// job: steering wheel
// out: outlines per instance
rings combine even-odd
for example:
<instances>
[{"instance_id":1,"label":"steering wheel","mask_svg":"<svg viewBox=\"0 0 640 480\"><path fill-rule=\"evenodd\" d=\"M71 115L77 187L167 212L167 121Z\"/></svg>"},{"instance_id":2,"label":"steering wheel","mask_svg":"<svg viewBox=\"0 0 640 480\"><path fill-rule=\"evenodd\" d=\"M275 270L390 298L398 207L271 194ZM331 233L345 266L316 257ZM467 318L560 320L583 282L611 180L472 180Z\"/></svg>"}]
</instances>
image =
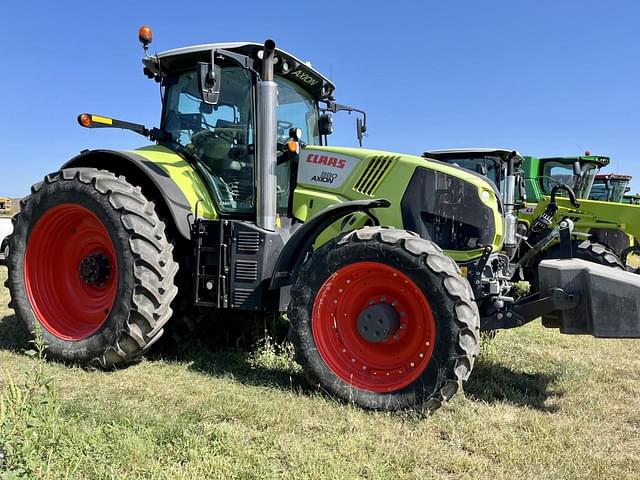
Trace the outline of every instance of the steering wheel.
<instances>
[{"instance_id":1,"label":"steering wheel","mask_svg":"<svg viewBox=\"0 0 640 480\"><path fill-rule=\"evenodd\" d=\"M191 136L191 142L195 147L199 148L203 148L207 146L210 142L217 142L224 141L230 145L234 143L234 139L231 135L210 130L206 129L198 131Z\"/></svg>"}]
</instances>

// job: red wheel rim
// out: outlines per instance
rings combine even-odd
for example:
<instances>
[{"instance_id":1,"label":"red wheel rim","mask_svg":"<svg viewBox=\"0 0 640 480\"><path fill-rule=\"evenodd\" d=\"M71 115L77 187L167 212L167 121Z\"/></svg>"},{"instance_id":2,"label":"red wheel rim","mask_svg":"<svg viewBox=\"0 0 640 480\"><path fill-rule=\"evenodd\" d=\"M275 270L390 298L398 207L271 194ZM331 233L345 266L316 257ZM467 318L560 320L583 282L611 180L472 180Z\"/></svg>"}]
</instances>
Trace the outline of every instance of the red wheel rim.
<instances>
[{"instance_id":1,"label":"red wheel rim","mask_svg":"<svg viewBox=\"0 0 640 480\"><path fill-rule=\"evenodd\" d=\"M47 211L36 223L30 234L25 254L24 271L27 294L36 317L44 328L60 339L75 341L87 338L100 329L110 314L116 296L118 271L115 252L111 238L103 224L93 212L77 204L61 204Z\"/></svg>"},{"instance_id":2,"label":"red wheel rim","mask_svg":"<svg viewBox=\"0 0 640 480\"><path fill-rule=\"evenodd\" d=\"M313 337L321 357L335 375L345 382L361 389L376 392L387 392L399 390L412 383L423 373L431 358L436 338L436 328L431 308L420 288L404 273L386 264L374 262L358 262L343 267L329 277L320 288L313 307L312 320ZM386 303L392 306L400 317L400 327L380 343L369 342L359 334L357 322L359 315L375 302Z\"/></svg>"}]
</instances>

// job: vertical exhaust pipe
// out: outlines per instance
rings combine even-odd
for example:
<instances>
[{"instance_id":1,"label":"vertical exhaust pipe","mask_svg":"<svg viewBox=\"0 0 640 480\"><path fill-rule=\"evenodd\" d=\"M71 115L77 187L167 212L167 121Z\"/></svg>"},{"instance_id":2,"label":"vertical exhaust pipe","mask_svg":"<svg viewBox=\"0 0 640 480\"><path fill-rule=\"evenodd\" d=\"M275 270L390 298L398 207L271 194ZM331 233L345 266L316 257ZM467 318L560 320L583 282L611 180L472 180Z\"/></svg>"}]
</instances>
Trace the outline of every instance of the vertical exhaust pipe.
<instances>
[{"instance_id":1,"label":"vertical exhaust pipe","mask_svg":"<svg viewBox=\"0 0 640 480\"><path fill-rule=\"evenodd\" d=\"M259 97L257 111L257 136L258 143L257 147L256 184L257 189L256 212L257 216L256 221L258 226L270 231L276 231L276 215L277 207L276 198L277 180L276 173L277 151L277 85L274 81L274 61L275 41L268 39L264 44L262 62L262 77L258 85Z\"/></svg>"},{"instance_id":2,"label":"vertical exhaust pipe","mask_svg":"<svg viewBox=\"0 0 640 480\"><path fill-rule=\"evenodd\" d=\"M515 210L515 191L516 187L515 164L516 152L512 152L507 162L507 171L505 185L504 203L505 209L505 232L504 247L508 256L512 257L517 246L517 216Z\"/></svg>"}]
</instances>

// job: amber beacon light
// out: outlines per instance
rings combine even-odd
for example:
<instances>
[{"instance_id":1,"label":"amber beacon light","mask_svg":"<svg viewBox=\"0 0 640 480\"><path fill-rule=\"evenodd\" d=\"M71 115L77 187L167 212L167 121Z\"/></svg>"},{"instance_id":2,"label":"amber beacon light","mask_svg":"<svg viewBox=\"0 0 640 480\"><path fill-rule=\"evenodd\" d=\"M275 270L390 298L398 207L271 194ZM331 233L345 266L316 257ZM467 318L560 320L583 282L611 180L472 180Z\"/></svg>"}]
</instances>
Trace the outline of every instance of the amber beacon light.
<instances>
[{"instance_id":1,"label":"amber beacon light","mask_svg":"<svg viewBox=\"0 0 640 480\"><path fill-rule=\"evenodd\" d=\"M152 31L150 27L146 25L140 27L138 34L139 41L141 42L146 52L149 45L151 44L153 37Z\"/></svg>"}]
</instances>

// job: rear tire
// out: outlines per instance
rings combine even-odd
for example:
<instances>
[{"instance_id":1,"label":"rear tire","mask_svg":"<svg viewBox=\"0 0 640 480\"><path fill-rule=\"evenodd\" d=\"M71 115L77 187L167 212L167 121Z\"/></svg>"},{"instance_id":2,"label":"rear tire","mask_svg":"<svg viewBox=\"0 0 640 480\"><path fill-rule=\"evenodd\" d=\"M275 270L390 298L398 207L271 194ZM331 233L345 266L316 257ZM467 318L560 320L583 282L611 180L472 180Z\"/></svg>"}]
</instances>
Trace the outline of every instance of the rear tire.
<instances>
[{"instance_id":1,"label":"rear tire","mask_svg":"<svg viewBox=\"0 0 640 480\"><path fill-rule=\"evenodd\" d=\"M292 301L289 307L290 339L295 347L297 359L302 366L311 384L320 387L332 395L366 408L392 410L415 408L434 411L454 395L469 377L479 350L479 314L468 282L461 275L457 265L434 244L406 231L376 227L366 227L318 249L302 267L292 289ZM393 317L396 311L401 323L382 340L366 340L361 321L372 304L378 304Z\"/></svg>"},{"instance_id":2,"label":"rear tire","mask_svg":"<svg viewBox=\"0 0 640 480\"><path fill-rule=\"evenodd\" d=\"M170 319L172 312L170 305L177 293L174 278L178 269L172 253L173 248L166 238L164 224L160 221L152 203L144 197L140 189L107 171L87 168L73 168L48 175L43 181L33 186L31 195L23 202L22 211L14 218L14 231L11 237L7 284L12 298L11 306L30 332L39 327L46 344L47 354L58 359L108 369L136 361L162 336L165 323Z\"/></svg>"}]
</instances>

